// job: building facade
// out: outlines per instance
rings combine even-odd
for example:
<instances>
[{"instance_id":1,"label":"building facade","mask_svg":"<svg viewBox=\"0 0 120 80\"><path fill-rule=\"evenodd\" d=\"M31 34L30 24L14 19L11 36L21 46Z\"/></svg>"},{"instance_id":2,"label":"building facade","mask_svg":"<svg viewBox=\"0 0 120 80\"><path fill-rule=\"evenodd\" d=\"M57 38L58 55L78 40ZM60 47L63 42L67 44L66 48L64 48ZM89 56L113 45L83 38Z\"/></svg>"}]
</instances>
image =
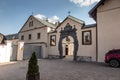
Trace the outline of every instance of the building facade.
<instances>
[{"instance_id":1,"label":"building facade","mask_svg":"<svg viewBox=\"0 0 120 80\"><path fill-rule=\"evenodd\" d=\"M105 53L106 53L110 50L115 49L119 49L120 47L120 39L119 35L120 35L119 29L120 23L120 0L102 0L90 10L89 14L96 22L96 24L85 25L85 22L81 20L70 15L67 16L62 22L57 25L52 24L47 21L49 20L42 20L35 17L31 15L25 23L21 29L18 33L18 43L17 41L18 47L17 56L17 60L20 60L29 59L32 53L35 52L36 52L38 58L66 58L67 56L71 56L73 60L78 61L93 61L104 62ZM0 39L1 43L2 41L2 39Z\"/></svg>"},{"instance_id":2,"label":"building facade","mask_svg":"<svg viewBox=\"0 0 120 80\"><path fill-rule=\"evenodd\" d=\"M52 29L53 31L55 27L56 26L50 23L46 20L41 20L33 16L30 16L26 22L23 26L21 30L20 30L18 34L19 34L19 43L18 47L19 45L18 49L19 47L18 52L18 60L27 59L29 59L32 53L35 52L36 52L36 53L39 59L40 58L45 58L49 55L46 53L48 53L47 51L48 47L47 49L48 39L48 32L52 31Z\"/></svg>"},{"instance_id":3,"label":"building facade","mask_svg":"<svg viewBox=\"0 0 120 80\"><path fill-rule=\"evenodd\" d=\"M17 60L17 56L18 46L18 34L14 34L6 35L0 34L0 63L5 62L13 61Z\"/></svg>"},{"instance_id":4,"label":"building facade","mask_svg":"<svg viewBox=\"0 0 120 80\"><path fill-rule=\"evenodd\" d=\"M74 17L69 15L55 30L54 32L49 33L49 40L48 49L49 55L59 55L60 59L61 58L71 55L73 58L73 60L79 60L92 61L96 61L95 56L96 56L95 52L96 54L96 48L95 50L96 45L95 36L96 36L95 34L96 26L95 24L91 25L86 25L85 27L84 23L85 25L84 21L78 19Z\"/></svg>"},{"instance_id":5,"label":"building facade","mask_svg":"<svg viewBox=\"0 0 120 80\"><path fill-rule=\"evenodd\" d=\"M119 23L120 19L120 0L102 0L89 12L91 16L95 21L96 19L97 27L97 37L96 35L97 43L97 53L96 51L97 57L97 61L102 62L104 61L105 53L109 51L109 50L116 49L120 49L120 36L119 38L120 33L119 28L120 30L120 21Z\"/></svg>"},{"instance_id":6,"label":"building facade","mask_svg":"<svg viewBox=\"0 0 120 80\"><path fill-rule=\"evenodd\" d=\"M119 30L120 22L119 24L120 18L120 1L118 0L101 0L96 6L91 9L89 13L92 18L96 21L96 24L86 25L85 25L84 21L78 19L74 17L69 15L61 24L56 27L54 31L48 32L46 33L47 37L46 45L47 45L46 49L46 53L42 53L46 55L46 57L53 56L59 57L62 58L68 55L71 55L73 58L73 60L77 60L92 61L104 62L104 59L105 53L112 49L118 49L120 44L119 41L120 40L119 35ZM43 39L45 40L44 37ZM39 42L41 42L40 40Z\"/></svg>"}]
</instances>

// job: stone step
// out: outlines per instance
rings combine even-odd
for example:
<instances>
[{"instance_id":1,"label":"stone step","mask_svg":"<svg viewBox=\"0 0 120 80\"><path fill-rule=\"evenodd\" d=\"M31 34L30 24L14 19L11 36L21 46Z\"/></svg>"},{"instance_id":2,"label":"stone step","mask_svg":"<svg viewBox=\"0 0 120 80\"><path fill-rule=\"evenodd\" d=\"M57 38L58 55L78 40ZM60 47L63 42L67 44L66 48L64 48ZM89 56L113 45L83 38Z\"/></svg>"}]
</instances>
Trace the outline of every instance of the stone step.
<instances>
[{"instance_id":1,"label":"stone step","mask_svg":"<svg viewBox=\"0 0 120 80\"><path fill-rule=\"evenodd\" d=\"M72 61L73 59L73 55L68 55L66 56L65 56L64 60L68 60Z\"/></svg>"}]
</instances>

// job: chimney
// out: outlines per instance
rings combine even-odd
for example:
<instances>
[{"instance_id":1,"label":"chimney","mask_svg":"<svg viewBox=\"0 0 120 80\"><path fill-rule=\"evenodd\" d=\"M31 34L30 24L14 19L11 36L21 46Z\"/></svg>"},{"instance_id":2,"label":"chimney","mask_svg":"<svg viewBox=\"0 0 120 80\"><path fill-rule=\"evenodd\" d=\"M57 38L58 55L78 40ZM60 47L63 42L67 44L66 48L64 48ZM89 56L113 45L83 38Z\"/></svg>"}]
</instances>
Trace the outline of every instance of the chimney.
<instances>
[{"instance_id":1,"label":"chimney","mask_svg":"<svg viewBox=\"0 0 120 80\"><path fill-rule=\"evenodd\" d=\"M46 22L49 22L48 18L46 18Z\"/></svg>"},{"instance_id":2,"label":"chimney","mask_svg":"<svg viewBox=\"0 0 120 80\"><path fill-rule=\"evenodd\" d=\"M60 23L60 21L59 21L55 23L55 26L58 26Z\"/></svg>"}]
</instances>

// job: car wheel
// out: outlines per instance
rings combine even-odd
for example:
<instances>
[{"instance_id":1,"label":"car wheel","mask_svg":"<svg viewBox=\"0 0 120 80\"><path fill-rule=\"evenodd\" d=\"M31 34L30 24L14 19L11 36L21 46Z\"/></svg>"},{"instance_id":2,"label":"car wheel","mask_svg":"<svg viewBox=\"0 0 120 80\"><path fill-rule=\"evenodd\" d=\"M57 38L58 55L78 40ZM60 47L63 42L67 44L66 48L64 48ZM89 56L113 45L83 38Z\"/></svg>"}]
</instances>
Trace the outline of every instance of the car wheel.
<instances>
[{"instance_id":1,"label":"car wheel","mask_svg":"<svg viewBox=\"0 0 120 80\"><path fill-rule=\"evenodd\" d=\"M110 65L110 66L114 67L118 67L120 64L118 60L112 59L112 61L111 59L109 63Z\"/></svg>"}]
</instances>

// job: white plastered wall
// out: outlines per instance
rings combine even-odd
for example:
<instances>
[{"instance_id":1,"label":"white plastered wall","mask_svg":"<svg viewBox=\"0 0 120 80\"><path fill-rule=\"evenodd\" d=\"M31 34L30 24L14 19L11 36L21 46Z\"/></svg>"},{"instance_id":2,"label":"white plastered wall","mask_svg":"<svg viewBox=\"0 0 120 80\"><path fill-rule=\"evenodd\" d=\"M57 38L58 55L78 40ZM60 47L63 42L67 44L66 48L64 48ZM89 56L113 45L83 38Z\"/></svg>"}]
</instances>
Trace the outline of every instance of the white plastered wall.
<instances>
[{"instance_id":1,"label":"white plastered wall","mask_svg":"<svg viewBox=\"0 0 120 80\"><path fill-rule=\"evenodd\" d=\"M6 41L6 45L2 45L4 44L0 45L0 51L1 49L0 54L0 63L6 62L10 62L10 58L12 53L12 41Z\"/></svg>"},{"instance_id":2,"label":"white plastered wall","mask_svg":"<svg viewBox=\"0 0 120 80\"><path fill-rule=\"evenodd\" d=\"M90 28L82 29L81 31L91 31L91 37L92 41L90 45L83 45L82 42L82 32L81 33L80 37L81 35L81 38L79 46L78 55L83 56L87 56L92 57L92 61L96 61L96 27L94 27Z\"/></svg>"},{"instance_id":3,"label":"white plastered wall","mask_svg":"<svg viewBox=\"0 0 120 80\"><path fill-rule=\"evenodd\" d=\"M34 46L41 46L42 48L43 59L44 58L46 58L48 56L47 51L47 46L48 36L47 32L52 28L49 28L41 23L37 20L32 17L30 17L24 26L19 33L19 39L20 43L21 41L25 43L24 45L26 45L26 43ZM29 27L29 22L32 21L33 21L33 26ZM37 34L40 33L40 39L37 38ZM21 40L21 36L23 35L24 36L24 40ZM29 34L31 34L31 40L29 40ZM24 55L21 55L21 59L20 60L24 58L22 56Z\"/></svg>"},{"instance_id":4,"label":"white plastered wall","mask_svg":"<svg viewBox=\"0 0 120 80\"><path fill-rule=\"evenodd\" d=\"M17 56L17 60L23 60L23 54L24 46L24 42L20 41L22 42L18 42L18 51Z\"/></svg>"},{"instance_id":5,"label":"white plastered wall","mask_svg":"<svg viewBox=\"0 0 120 80\"><path fill-rule=\"evenodd\" d=\"M60 35L60 31L62 27L63 30L67 23L68 23L72 26L74 26L74 24L76 29L77 27L77 32L76 30L77 34L77 37L79 45L78 49L77 56L91 56L92 57L92 61L96 61L96 28L95 27L86 29L80 29L82 28L82 24L79 23L70 19L68 19L63 22L65 23L63 23L57 28L57 32L55 33L50 33L49 36L49 43L50 41L50 36L52 35L56 35L56 46L50 46L50 42L48 45L48 54L53 55L59 55L58 46ZM86 31L84 30L91 30L92 34L92 44L90 45L82 45L82 31ZM63 45L63 49L64 49L65 45ZM63 50L63 55L64 53L64 51L66 50Z\"/></svg>"},{"instance_id":6,"label":"white plastered wall","mask_svg":"<svg viewBox=\"0 0 120 80\"><path fill-rule=\"evenodd\" d=\"M106 0L103 6L102 4L97 10L97 18L98 34L98 61L100 62L104 62L105 53L112 49L120 49L120 44L119 40L120 42L120 36L119 38L120 34L120 0Z\"/></svg>"}]
</instances>

